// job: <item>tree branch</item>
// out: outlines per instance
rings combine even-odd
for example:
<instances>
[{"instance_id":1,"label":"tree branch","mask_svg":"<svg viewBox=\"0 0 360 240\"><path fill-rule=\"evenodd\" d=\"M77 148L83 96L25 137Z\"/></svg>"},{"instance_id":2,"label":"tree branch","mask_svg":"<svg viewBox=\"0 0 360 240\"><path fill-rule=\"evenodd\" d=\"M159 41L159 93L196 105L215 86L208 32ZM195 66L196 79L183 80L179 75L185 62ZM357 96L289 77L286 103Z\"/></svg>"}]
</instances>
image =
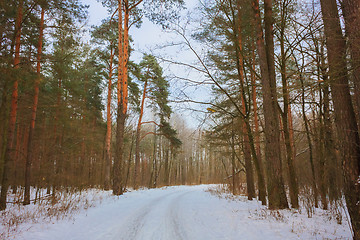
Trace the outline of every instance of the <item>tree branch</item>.
<instances>
[{"instance_id":1,"label":"tree branch","mask_svg":"<svg viewBox=\"0 0 360 240\"><path fill-rule=\"evenodd\" d=\"M152 123L158 126L161 126L159 124L154 121L149 121L145 122L141 122L141 126L143 124L147 124Z\"/></svg>"},{"instance_id":2,"label":"tree branch","mask_svg":"<svg viewBox=\"0 0 360 240\"><path fill-rule=\"evenodd\" d=\"M148 132L140 138L140 142L148 135L152 134L153 135L158 135L156 136L160 135L164 135L165 134L161 134L153 132Z\"/></svg>"}]
</instances>

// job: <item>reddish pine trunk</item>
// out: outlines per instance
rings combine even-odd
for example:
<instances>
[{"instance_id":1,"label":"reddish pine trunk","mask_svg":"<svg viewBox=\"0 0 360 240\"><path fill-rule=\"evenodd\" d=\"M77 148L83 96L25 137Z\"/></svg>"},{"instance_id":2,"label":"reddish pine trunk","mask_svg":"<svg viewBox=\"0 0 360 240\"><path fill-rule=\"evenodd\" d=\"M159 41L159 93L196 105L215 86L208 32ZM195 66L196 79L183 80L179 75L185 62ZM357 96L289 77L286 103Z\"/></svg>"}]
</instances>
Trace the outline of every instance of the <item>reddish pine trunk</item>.
<instances>
[{"instance_id":1,"label":"reddish pine trunk","mask_svg":"<svg viewBox=\"0 0 360 240\"><path fill-rule=\"evenodd\" d=\"M128 37L128 20L129 16L128 11L128 1L124 0L125 14L124 22L123 20L122 9L123 11L123 1L121 0L118 3L118 11L119 19L118 26L119 30L118 37L119 60L118 71L118 90L117 88L118 96L117 125L116 140L116 147L115 151L116 155L114 159L113 178L113 195L122 195L125 187L124 185L123 172L124 136L125 124L127 109L127 65L128 49L127 45ZM123 28L124 30L124 37L123 34ZM124 23L124 29L123 26L123 21Z\"/></svg>"},{"instance_id":2,"label":"reddish pine trunk","mask_svg":"<svg viewBox=\"0 0 360 240\"><path fill-rule=\"evenodd\" d=\"M122 0L119 0L118 7L118 54L118 61L119 61L118 65L117 94L117 98L118 106L121 102L121 94L123 74L124 58L123 38L123 29L122 4Z\"/></svg>"},{"instance_id":3,"label":"reddish pine trunk","mask_svg":"<svg viewBox=\"0 0 360 240\"><path fill-rule=\"evenodd\" d=\"M13 89L11 101L10 118L8 128L6 149L5 152L5 160L3 170L2 186L1 190L0 199L0 210L4 210L6 207L7 192L9 185L9 175L11 175L11 167L13 163L13 146L14 136L16 121L17 110L18 100L18 81L19 80L15 79ZM15 48L14 68L19 70L20 58L20 54L21 28L23 13L22 14L23 6L23 1L20 1L19 4L17 14L15 30L16 31Z\"/></svg>"},{"instance_id":4,"label":"reddish pine trunk","mask_svg":"<svg viewBox=\"0 0 360 240\"><path fill-rule=\"evenodd\" d=\"M37 63L37 78L35 82L34 91L34 95L30 127L28 139L27 155L26 159L25 178L24 206L30 204L30 195L31 173L32 155L33 149L32 142L34 135L34 131L37 111L39 91L39 87L41 76L41 60L43 40L44 18L44 8L42 8L41 13L40 27L39 34L38 46Z\"/></svg>"},{"instance_id":5,"label":"reddish pine trunk","mask_svg":"<svg viewBox=\"0 0 360 240\"><path fill-rule=\"evenodd\" d=\"M21 132L26 130L21 128L19 123L17 123L16 132L16 143L14 156L13 163L13 169L14 167L13 173L15 181L14 182L12 188L12 192L15 194L17 190L17 188L19 184L17 180L18 180L18 168L19 162L22 162L20 158L19 159L19 154L21 151L21 137L25 135L23 134L25 133Z\"/></svg>"},{"instance_id":6,"label":"reddish pine trunk","mask_svg":"<svg viewBox=\"0 0 360 240\"><path fill-rule=\"evenodd\" d=\"M122 115L123 115L121 100L121 88L122 88L121 84L123 72L123 34L122 36L123 28L122 5L122 0L119 0L118 5L118 57L119 61L118 65L117 94L118 105L117 110L117 120L116 139L116 143L114 163L113 170L113 195L121 195L123 187L122 184L122 173L123 149L122 151L123 145L123 134L125 119Z\"/></svg>"},{"instance_id":7,"label":"reddish pine trunk","mask_svg":"<svg viewBox=\"0 0 360 240\"><path fill-rule=\"evenodd\" d=\"M108 90L107 103L107 122L106 141L106 145L105 149L106 153L105 160L105 180L104 187L105 191L110 189L110 185L111 161L111 135L112 128L111 130L112 125L111 116L111 109L112 89L112 78L113 64L114 52L112 49L111 52L109 68Z\"/></svg>"},{"instance_id":8,"label":"reddish pine trunk","mask_svg":"<svg viewBox=\"0 0 360 240\"><path fill-rule=\"evenodd\" d=\"M134 183L134 188L137 189L138 187L139 181L138 176L139 172L140 154L140 139L142 120L144 108L144 104L146 96L147 88L147 80L145 80L144 88L143 93L141 104L140 114L139 118L138 123L136 134L135 156Z\"/></svg>"},{"instance_id":9,"label":"reddish pine trunk","mask_svg":"<svg viewBox=\"0 0 360 240\"><path fill-rule=\"evenodd\" d=\"M122 96L123 112L126 116L127 111L128 101L128 67L127 67L129 56L129 6L129 1L127 0L125 2L125 6L124 27L124 54L123 52L124 57L123 70L122 91Z\"/></svg>"}]
</instances>

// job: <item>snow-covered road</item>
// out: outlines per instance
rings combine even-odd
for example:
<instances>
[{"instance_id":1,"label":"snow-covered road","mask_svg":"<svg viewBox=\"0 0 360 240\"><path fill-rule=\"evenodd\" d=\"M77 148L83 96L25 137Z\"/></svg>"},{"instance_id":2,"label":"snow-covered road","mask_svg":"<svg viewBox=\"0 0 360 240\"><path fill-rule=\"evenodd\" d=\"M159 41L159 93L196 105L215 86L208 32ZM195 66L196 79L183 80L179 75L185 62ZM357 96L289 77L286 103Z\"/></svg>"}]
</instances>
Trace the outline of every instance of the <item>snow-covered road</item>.
<instances>
[{"instance_id":1,"label":"snow-covered road","mask_svg":"<svg viewBox=\"0 0 360 240\"><path fill-rule=\"evenodd\" d=\"M171 240L254 239L317 239L341 237L349 237L349 232L345 226L337 224L333 221L324 222L324 217L316 216L308 220L304 214L295 215L287 209L283 214L283 219L277 219L266 213L267 210L256 201L247 202L244 198L234 201L216 197L205 191L210 186L180 186L159 189L145 190L130 192L120 197L109 197L97 206L81 213L72 220L65 220L49 224L36 224L31 226L15 239L38 240L63 240L80 239L89 240L93 239L106 240L117 240L121 239L128 240Z\"/></svg>"},{"instance_id":2,"label":"snow-covered road","mask_svg":"<svg viewBox=\"0 0 360 240\"><path fill-rule=\"evenodd\" d=\"M180 228L185 219L179 218L179 211L182 211L179 207L183 197L193 192L187 189L180 191L167 190L149 197L146 201L138 201L133 205L133 209L120 218L122 212L112 212L111 216L108 220L106 225L103 230L97 229L92 236L98 235L96 239L165 239L171 239L175 240L180 239L187 239L185 231Z\"/></svg>"}]
</instances>

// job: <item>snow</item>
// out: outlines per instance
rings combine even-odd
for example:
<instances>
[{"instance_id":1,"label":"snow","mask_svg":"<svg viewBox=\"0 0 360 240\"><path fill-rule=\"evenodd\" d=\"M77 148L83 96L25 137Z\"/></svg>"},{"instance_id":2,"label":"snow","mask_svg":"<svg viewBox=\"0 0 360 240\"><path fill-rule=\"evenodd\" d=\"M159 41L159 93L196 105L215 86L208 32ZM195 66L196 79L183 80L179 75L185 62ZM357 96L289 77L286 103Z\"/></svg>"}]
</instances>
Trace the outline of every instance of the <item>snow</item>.
<instances>
[{"instance_id":1,"label":"snow","mask_svg":"<svg viewBox=\"0 0 360 240\"><path fill-rule=\"evenodd\" d=\"M306 211L283 210L277 211L270 211L259 202L255 200L249 201L243 196L235 197L225 194L214 194L213 190L209 192L208 188L217 188L213 185L201 185L199 186L180 186L157 189L135 191L126 193L122 196L113 196L108 192L89 192L93 199L95 193L101 197L102 201L97 201L96 206L84 210L80 210L70 218L62 219L48 223L39 219L39 223L25 223L21 225L22 232L16 235L11 239L24 240L34 240L51 239L55 240L86 239L116 240L120 239L165 240L190 239L194 240L231 239L315 239L351 239L351 233L345 219L340 226L328 211L316 209L311 219L307 217ZM33 205L28 207L34 209Z\"/></svg>"}]
</instances>

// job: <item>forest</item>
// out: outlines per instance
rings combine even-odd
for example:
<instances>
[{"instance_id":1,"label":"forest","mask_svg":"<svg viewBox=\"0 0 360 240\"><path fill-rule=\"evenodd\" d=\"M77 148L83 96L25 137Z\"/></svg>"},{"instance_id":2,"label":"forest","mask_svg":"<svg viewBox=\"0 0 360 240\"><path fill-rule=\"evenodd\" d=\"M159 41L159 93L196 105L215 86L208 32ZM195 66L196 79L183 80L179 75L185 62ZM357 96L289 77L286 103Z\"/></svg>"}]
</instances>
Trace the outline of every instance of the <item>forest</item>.
<instances>
[{"instance_id":1,"label":"forest","mask_svg":"<svg viewBox=\"0 0 360 240\"><path fill-rule=\"evenodd\" d=\"M109 12L100 25L88 26L89 13L86 0L9 0L0 2L0 178L1 184L0 211L5 210L11 203L8 196L19 195L18 204L29 205L46 196L56 198L56 193L64 191L80 191L91 188L109 190L117 197L132 189L154 188L178 185L225 184L233 195L245 195L250 200L257 199L270 210L297 209L306 202L309 209L334 209L345 202L354 240L360 240L360 0L215 0L197 1L197 7L190 12L186 7L189 0L98 0ZM144 21L149 21L163 29L164 33L176 36L176 41L157 48L164 50L176 48L180 52L178 58L170 58L157 51L144 53L141 59L133 57L134 48L132 30L140 27ZM201 120L198 128L191 127L178 108L192 112ZM205 88L204 98L193 98L185 89ZM169 73L174 68L182 69L185 74ZM181 52L192 54L192 59L181 58Z\"/></svg>"}]
</instances>

